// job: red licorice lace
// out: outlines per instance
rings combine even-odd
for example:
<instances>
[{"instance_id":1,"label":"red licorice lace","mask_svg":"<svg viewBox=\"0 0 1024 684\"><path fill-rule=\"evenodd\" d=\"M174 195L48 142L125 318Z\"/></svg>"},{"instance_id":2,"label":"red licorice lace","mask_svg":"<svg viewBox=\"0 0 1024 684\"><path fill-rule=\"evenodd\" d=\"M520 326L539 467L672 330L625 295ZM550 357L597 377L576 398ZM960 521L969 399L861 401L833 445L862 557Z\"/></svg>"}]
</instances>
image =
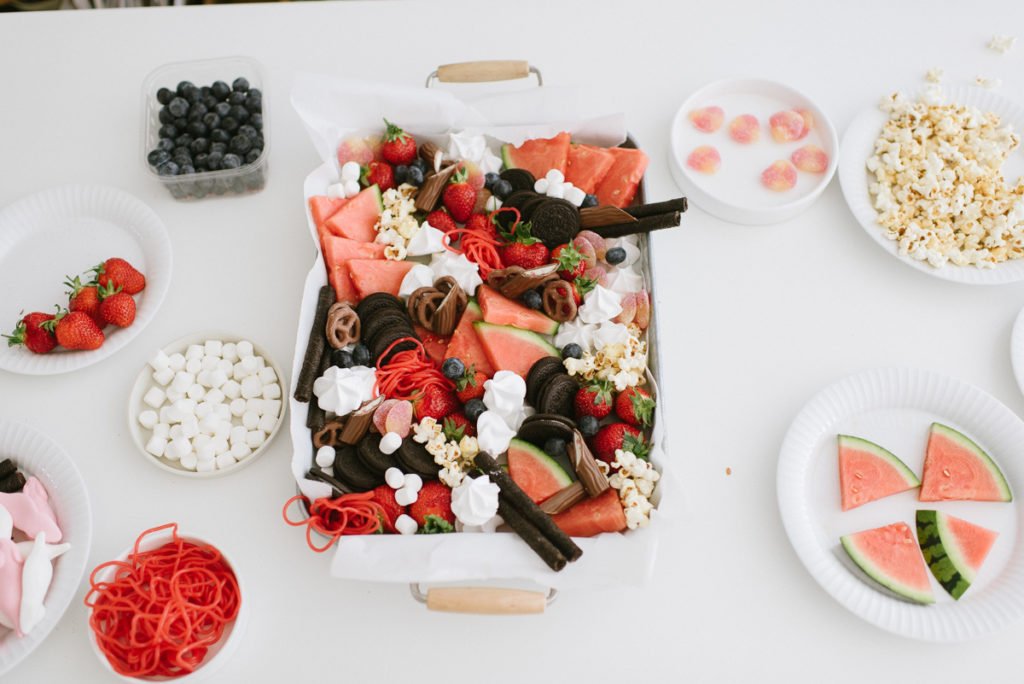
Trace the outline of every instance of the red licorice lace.
<instances>
[{"instance_id":1,"label":"red licorice lace","mask_svg":"<svg viewBox=\"0 0 1024 684\"><path fill-rule=\"evenodd\" d=\"M306 526L306 541L310 549L318 553L326 552L342 535L361 535L378 533L387 517L382 506L374 500L373 492L355 494L346 494L333 498L319 498L310 503L308 497L300 494L291 498L286 502L282 511L283 518L288 525L296 527ZM309 509L309 517L302 520L293 520L288 517L288 510L295 501L300 501ZM315 531L329 538L327 544L319 546L314 544L312 535Z\"/></svg>"},{"instance_id":2,"label":"red licorice lace","mask_svg":"<svg viewBox=\"0 0 1024 684\"><path fill-rule=\"evenodd\" d=\"M429 357L420 341L412 337L405 337L397 340L384 351L376 365L376 383L378 392L388 398L403 400L413 400L429 386L435 386L446 391L454 390L454 384L444 376ZM388 354L396 346L405 342L412 342L416 348L396 352L388 358ZM382 363L383 359L388 359L386 363Z\"/></svg>"}]
</instances>

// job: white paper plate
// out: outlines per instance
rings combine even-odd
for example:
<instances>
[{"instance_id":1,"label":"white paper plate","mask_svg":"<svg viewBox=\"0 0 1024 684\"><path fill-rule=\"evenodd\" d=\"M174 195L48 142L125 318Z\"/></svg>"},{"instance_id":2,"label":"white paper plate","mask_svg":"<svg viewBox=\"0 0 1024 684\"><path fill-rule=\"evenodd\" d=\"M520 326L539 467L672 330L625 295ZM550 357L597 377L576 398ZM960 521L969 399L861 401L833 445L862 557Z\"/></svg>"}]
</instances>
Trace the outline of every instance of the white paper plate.
<instances>
[{"instance_id":1,"label":"white paper plate","mask_svg":"<svg viewBox=\"0 0 1024 684\"><path fill-rule=\"evenodd\" d=\"M843 194L852 213L867 233L888 252L913 268L935 277L960 283L988 285L1024 281L1024 260L1004 262L991 269L982 269L972 266L957 266L950 264L937 269L924 262L898 254L898 244L886 237L880 225L868 190L871 179L865 164L874 151L874 144L888 116L875 105L854 118L842 139L841 158L838 173ZM945 100L996 113L1004 123L1010 123L1017 133L1024 131L1024 108L995 92L971 86L942 87ZM1024 160L1019 152L1011 154L1003 166L1004 176L1011 181L1024 174ZM920 89L913 88L901 91L908 97L917 98Z\"/></svg>"},{"instance_id":2,"label":"white paper plate","mask_svg":"<svg viewBox=\"0 0 1024 684\"><path fill-rule=\"evenodd\" d=\"M71 549L53 561L53 580L45 601L46 613L42 622L28 635L18 638L10 631L0 627L0 676L5 674L28 656L50 633L66 611L78 588L84 574L91 544L92 532L92 514L86 487L74 463L62 448L46 436L18 423L0 420L0 459L11 458L26 476L35 475L45 487L63 534L63 541L71 544Z\"/></svg>"},{"instance_id":3,"label":"white paper plate","mask_svg":"<svg viewBox=\"0 0 1024 684\"><path fill-rule=\"evenodd\" d=\"M153 369L147 363L136 378L129 396L128 405L128 425L133 441L139 452L148 462L162 470L185 477L194 478L214 478L232 474L249 465L265 452L280 430L283 423L289 400L285 393L290 386L281 369L264 348L253 342L254 354L263 357L268 365L274 369L282 392L280 412L275 426L262 445L246 458L230 468L205 472L192 471L182 467L178 461L156 457L146 451L145 446L151 435L151 431L143 427L138 420L139 412L151 408L143 402L143 397L148 390L157 383L152 378ZM237 342L247 338L219 331L208 331L190 335L179 339L163 347L165 354L182 353L192 344L202 344L209 340L220 340L224 342Z\"/></svg>"},{"instance_id":4,"label":"white paper plate","mask_svg":"<svg viewBox=\"0 0 1024 684\"><path fill-rule=\"evenodd\" d=\"M45 355L34 354L23 347L0 346L0 369L22 374L43 375L64 373L94 364L114 354L139 334L156 314L168 290L172 271L171 244L162 221L149 207L130 194L111 187L71 185L42 191L18 200L0 211L0 271L3 275L4 295L0 300L0 328L8 333L20 317L19 312L40 311L53 312L55 304L67 305L65 275L78 275L111 257L124 257L146 276L146 288L136 297L137 313L133 325L123 329L107 327L105 345L94 351L57 350Z\"/></svg>"},{"instance_id":5,"label":"white paper plate","mask_svg":"<svg viewBox=\"0 0 1024 684\"><path fill-rule=\"evenodd\" d=\"M998 463L1016 496L1024 492L1024 463L1019 456L1024 439L1024 423L999 401L972 385L928 371L905 369L877 369L856 374L825 388L802 409L789 429L782 446L777 477L779 507L784 526L796 552L815 580L842 605L871 624L904 636L933 641L958 641L978 637L1003 627L1024 615L1024 547L1019 540L1022 510L1019 503L951 502L918 502L916 490L885 498L846 512L840 510L836 433L859 435L889 448L917 473L921 471L930 423L937 421L956 427L977 441ZM917 508L936 508L1000 532L999 536L975 583L959 601L953 601L937 582L931 578L936 604L925 607L893 598L848 567L838 541L841 535L901 521L913 527Z\"/></svg>"}]
</instances>

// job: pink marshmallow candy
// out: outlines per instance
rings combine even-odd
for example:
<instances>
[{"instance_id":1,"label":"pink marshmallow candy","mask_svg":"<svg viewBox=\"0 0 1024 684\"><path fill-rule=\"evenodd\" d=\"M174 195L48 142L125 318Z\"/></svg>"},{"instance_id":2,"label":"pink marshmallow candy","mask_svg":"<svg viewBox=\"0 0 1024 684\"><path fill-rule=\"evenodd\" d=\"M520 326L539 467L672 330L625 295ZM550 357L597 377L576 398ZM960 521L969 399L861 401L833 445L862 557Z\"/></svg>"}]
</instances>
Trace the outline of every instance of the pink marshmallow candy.
<instances>
[{"instance_id":1,"label":"pink marshmallow candy","mask_svg":"<svg viewBox=\"0 0 1024 684\"><path fill-rule=\"evenodd\" d=\"M711 146L699 146L692 151L687 159L687 165L696 172L709 175L716 173L720 167L721 163L721 158L717 149Z\"/></svg>"},{"instance_id":2,"label":"pink marshmallow candy","mask_svg":"<svg viewBox=\"0 0 1024 684\"><path fill-rule=\"evenodd\" d=\"M759 140L760 134L760 128L758 120L754 115L748 114L742 114L731 121L729 127L729 136L736 142L742 144L750 144Z\"/></svg>"},{"instance_id":3,"label":"pink marshmallow candy","mask_svg":"<svg viewBox=\"0 0 1024 684\"><path fill-rule=\"evenodd\" d=\"M801 171L818 174L823 173L827 170L829 163L829 157L822 149L812 144L809 144L794 151L791 156L791 160L794 166Z\"/></svg>"},{"instance_id":4,"label":"pink marshmallow candy","mask_svg":"<svg viewBox=\"0 0 1024 684\"><path fill-rule=\"evenodd\" d=\"M722 108L717 106L711 106L690 111L689 118L695 128L706 133L714 133L720 128L724 120L724 112Z\"/></svg>"},{"instance_id":5,"label":"pink marshmallow candy","mask_svg":"<svg viewBox=\"0 0 1024 684\"><path fill-rule=\"evenodd\" d=\"M796 184L797 178L797 173L795 167L788 161L779 159L762 172L761 177L761 182L763 186L770 190L777 192L783 192L793 188Z\"/></svg>"}]
</instances>

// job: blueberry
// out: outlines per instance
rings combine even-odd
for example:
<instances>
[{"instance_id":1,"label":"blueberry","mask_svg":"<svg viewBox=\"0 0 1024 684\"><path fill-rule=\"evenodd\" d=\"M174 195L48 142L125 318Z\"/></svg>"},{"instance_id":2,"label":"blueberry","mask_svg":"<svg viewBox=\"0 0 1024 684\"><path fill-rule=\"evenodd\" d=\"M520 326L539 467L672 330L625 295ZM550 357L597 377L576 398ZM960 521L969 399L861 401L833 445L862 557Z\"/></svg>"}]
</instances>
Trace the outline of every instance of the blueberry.
<instances>
[{"instance_id":1,"label":"blueberry","mask_svg":"<svg viewBox=\"0 0 1024 684\"><path fill-rule=\"evenodd\" d=\"M412 162L411 166L419 168L421 172L426 173L427 169L427 165L426 161L418 157Z\"/></svg>"},{"instance_id":2,"label":"blueberry","mask_svg":"<svg viewBox=\"0 0 1024 684\"><path fill-rule=\"evenodd\" d=\"M174 148L174 143L172 139L168 138L161 138L157 144L156 149L165 151L170 153Z\"/></svg>"},{"instance_id":3,"label":"blueberry","mask_svg":"<svg viewBox=\"0 0 1024 684\"><path fill-rule=\"evenodd\" d=\"M226 82L217 80L210 87L210 93L222 101L225 98L230 94L231 90L230 86Z\"/></svg>"},{"instance_id":4,"label":"blueberry","mask_svg":"<svg viewBox=\"0 0 1024 684\"><path fill-rule=\"evenodd\" d=\"M599 422L596 417L589 415L584 415L578 421L578 427L581 434L586 438L590 438L597 434L599 427Z\"/></svg>"},{"instance_id":5,"label":"blueberry","mask_svg":"<svg viewBox=\"0 0 1024 684\"><path fill-rule=\"evenodd\" d=\"M197 154L207 152L210 144L208 139L203 137L198 137L191 142L189 148L193 154Z\"/></svg>"},{"instance_id":6,"label":"blueberry","mask_svg":"<svg viewBox=\"0 0 1024 684\"><path fill-rule=\"evenodd\" d=\"M175 139L178 135L178 131L174 125L170 124L164 124L159 129L158 133L161 138L170 139Z\"/></svg>"},{"instance_id":7,"label":"blueberry","mask_svg":"<svg viewBox=\"0 0 1024 684\"><path fill-rule=\"evenodd\" d=\"M227 153L227 143L218 141L211 143L210 150L211 153L217 153L222 156Z\"/></svg>"},{"instance_id":8,"label":"blueberry","mask_svg":"<svg viewBox=\"0 0 1024 684\"><path fill-rule=\"evenodd\" d=\"M224 155L222 165L226 169L236 169L240 167L242 160L238 155L231 153Z\"/></svg>"},{"instance_id":9,"label":"blueberry","mask_svg":"<svg viewBox=\"0 0 1024 684\"><path fill-rule=\"evenodd\" d=\"M231 105L226 102L220 102L214 106L213 111L222 119L227 116L230 111Z\"/></svg>"},{"instance_id":10,"label":"blueberry","mask_svg":"<svg viewBox=\"0 0 1024 684\"><path fill-rule=\"evenodd\" d=\"M598 201L596 195L590 194L586 194L583 201L581 205L584 208L598 206Z\"/></svg>"},{"instance_id":11,"label":"blueberry","mask_svg":"<svg viewBox=\"0 0 1024 684\"><path fill-rule=\"evenodd\" d=\"M257 88L250 88L247 93L247 98L253 97L262 99L262 91Z\"/></svg>"},{"instance_id":12,"label":"blueberry","mask_svg":"<svg viewBox=\"0 0 1024 684\"><path fill-rule=\"evenodd\" d=\"M566 455L566 440L559 438L553 437L548 439L544 442L543 449L544 452L552 456L561 456Z\"/></svg>"},{"instance_id":13,"label":"blueberry","mask_svg":"<svg viewBox=\"0 0 1024 684\"><path fill-rule=\"evenodd\" d=\"M408 175L409 167L406 165L397 165L394 169L394 181L396 185L399 185L406 182Z\"/></svg>"},{"instance_id":14,"label":"blueberry","mask_svg":"<svg viewBox=\"0 0 1024 684\"><path fill-rule=\"evenodd\" d=\"M197 121L201 121L204 116L208 113L209 109L202 102L193 104L190 108L187 120L190 122Z\"/></svg>"},{"instance_id":15,"label":"blueberry","mask_svg":"<svg viewBox=\"0 0 1024 684\"><path fill-rule=\"evenodd\" d=\"M167 105L169 111L175 118L184 117L188 114L189 108L189 102L181 97L175 97Z\"/></svg>"},{"instance_id":16,"label":"blueberry","mask_svg":"<svg viewBox=\"0 0 1024 684\"><path fill-rule=\"evenodd\" d=\"M536 290L527 290L521 297L521 299L526 306L532 309L537 310L541 309L542 305L542 295Z\"/></svg>"},{"instance_id":17,"label":"blueberry","mask_svg":"<svg viewBox=\"0 0 1024 684\"><path fill-rule=\"evenodd\" d=\"M264 139L262 135L259 135L253 142L253 147L256 149L264 149Z\"/></svg>"},{"instance_id":18,"label":"blueberry","mask_svg":"<svg viewBox=\"0 0 1024 684\"><path fill-rule=\"evenodd\" d=\"M245 93L237 91L233 91L228 97L226 101L233 106L240 106L244 105L246 97Z\"/></svg>"},{"instance_id":19,"label":"blueberry","mask_svg":"<svg viewBox=\"0 0 1024 684\"><path fill-rule=\"evenodd\" d=\"M231 137L231 134L222 128L217 128L211 131L209 136L212 142L217 143L227 144Z\"/></svg>"},{"instance_id":20,"label":"blueberry","mask_svg":"<svg viewBox=\"0 0 1024 684\"><path fill-rule=\"evenodd\" d=\"M605 256L605 261L611 265L616 265L622 263L626 258L627 254L625 249L621 247L614 247L607 250Z\"/></svg>"},{"instance_id":21,"label":"blueberry","mask_svg":"<svg viewBox=\"0 0 1024 684\"><path fill-rule=\"evenodd\" d=\"M192 82L188 81L180 81L176 88L177 95L184 95L187 90L196 88Z\"/></svg>"},{"instance_id":22,"label":"blueberry","mask_svg":"<svg viewBox=\"0 0 1024 684\"><path fill-rule=\"evenodd\" d=\"M368 347L364 344L360 343L355 346L352 353L355 364L361 366L370 366L371 362L371 355Z\"/></svg>"},{"instance_id":23,"label":"blueberry","mask_svg":"<svg viewBox=\"0 0 1024 684\"><path fill-rule=\"evenodd\" d=\"M445 360L442 365L441 370L443 375L450 380L456 380L460 378L465 374L466 370L465 364L459 359L453 357Z\"/></svg>"},{"instance_id":24,"label":"blueberry","mask_svg":"<svg viewBox=\"0 0 1024 684\"><path fill-rule=\"evenodd\" d=\"M220 116L215 113L211 111L204 115L202 119L203 122L210 130L218 128L220 126L221 120Z\"/></svg>"},{"instance_id":25,"label":"blueberry","mask_svg":"<svg viewBox=\"0 0 1024 684\"><path fill-rule=\"evenodd\" d=\"M208 133L208 127L200 121L192 121L187 128L187 132L195 138L206 136Z\"/></svg>"},{"instance_id":26,"label":"blueberry","mask_svg":"<svg viewBox=\"0 0 1024 684\"><path fill-rule=\"evenodd\" d=\"M241 124L247 122L250 116L248 110L241 106L236 105L231 107L229 112L229 116L237 121Z\"/></svg>"},{"instance_id":27,"label":"blueberry","mask_svg":"<svg viewBox=\"0 0 1024 684\"><path fill-rule=\"evenodd\" d=\"M162 176L173 176L178 174L179 170L179 166L173 161L168 161L157 168L158 174Z\"/></svg>"},{"instance_id":28,"label":"blueberry","mask_svg":"<svg viewBox=\"0 0 1024 684\"><path fill-rule=\"evenodd\" d=\"M156 94L156 99L160 104L165 105L174 97L174 92L166 88L160 87Z\"/></svg>"},{"instance_id":29,"label":"blueberry","mask_svg":"<svg viewBox=\"0 0 1024 684\"><path fill-rule=\"evenodd\" d=\"M257 130L261 130L263 126L263 118L261 112L255 112L250 115L249 124L256 128Z\"/></svg>"},{"instance_id":30,"label":"blueberry","mask_svg":"<svg viewBox=\"0 0 1024 684\"><path fill-rule=\"evenodd\" d=\"M208 154L204 152L200 152L194 156L194 166L199 170L206 170L208 167L207 162Z\"/></svg>"},{"instance_id":31,"label":"blueberry","mask_svg":"<svg viewBox=\"0 0 1024 684\"><path fill-rule=\"evenodd\" d=\"M161 124L169 124L173 123L175 117L170 113L165 105L158 113L158 119Z\"/></svg>"},{"instance_id":32,"label":"blueberry","mask_svg":"<svg viewBox=\"0 0 1024 684\"><path fill-rule=\"evenodd\" d=\"M248 80L243 77L237 77L232 83L232 89L235 91L244 92L249 90L250 86Z\"/></svg>"},{"instance_id":33,"label":"blueberry","mask_svg":"<svg viewBox=\"0 0 1024 684\"><path fill-rule=\"evenodd\" d=\"M210 152L207 158L207 168L211 171L219 170L222 168L223 156L220 152Z\"/></svg>"},{"instance_id":34,"label":"blueberry","mask_svg":"<svg viewBox=\"0 0 1024 684\"><path fill-rule=\"evenodd\" d=\"M330 358L332 365L344 368L350 368L354 365L353 355L351 351L340 349L335 349L331 351L331 356Z\"/></svg>"},{"instance_id":35,"label":"blueberry","mask_svg":"<svg viewBox=\"0 0 1024 684\"><path fill-rule=\"evenodd\" d=\"M193 88L192 90L187 91L183 97L192 105L202 102L202 95L201 91L197 88Z\"/></svg>"},{"instance_id":36,"label":"blueberry","mask_svg":"<svg viewBox=\"0 0 1024 684\"><path fill-rule=\"evenodd\" d=\"M492 172L485 173L484 182L485 180L484 187L490 190L493 186L500 178L499 174Z\"/></svg>"},{"instance_id":37,"label":"blueberry","mask_svg":"<svg viewBox=\"0 0 1024 684\"><path fill-rule=\"evenodd\" d=\"M212 94L208 94L203 97L202 103L210 110L211 110L217 105L219 101L217 97Z\"/></svg>"},{"instance_id":38,"label":"blueberry","mask_svg":"<svg viewBox=\"0 0 1024 684\"><path fill-rule=\"evenodd\" d=\"M569 343L562 348L562 358L565 359L571 358L576 359L582 358L583 351L580 345L575 343Z\"/></svg>"},{"instance_id":39,"label":"blueberry","mask_svg":"<svg viewBox=\"0 0 1024 684\"><path fill-rule=\"evenodd\" d=\"M491 190L493 195L494 195L499 199L505 199L508 195L512 193L512 186L510 182L500 178L493 186Z\"/></svg>"},{"instance_id":40,"label":"blueberry","mask_svg":"<svg viewBox=\"0 0 1024 684\"><path fill-rule=\"evenodd\" d=\"M190 148L182 146L176 146L172 152L172 156L174 157L191 156Z\"/></svg>"},{"instance_id":41,"label":"blueberry","mask_svg":"<svg viewBox=\"0 0 1024 684\"><path fill-rule=\"evenodd\" d=\"M244 135L238 134L233 136L229 142L229 150L234 153L242 157L251 149L252 143L250 139Z\"/></svg>"},{"instance_id":42,"label":"blueberry","mask_svg":"<svg viewBox=\"0 0 1024 684\"><path fill-rule=\"evenodd\" d=\"M422 185L424 181L424 176L423 172L419 167L411 166L408 171L408 175L406 182L418 187Z\"/></svg>"},{"instance_id":43,"label":"blueberry","mask_svg":"<svg viewBox=\"0 0 1024 684\"><path fill-rule=\"evenodd\" d=\"M257 91L250 91L245 100L244 107L251 113L262 112L262 100L261 95L259 95Z\"/></svg>"},{"instance_id":44,"label":"blueberry","mask_svg":"<svg viewBox=\"0 0 1024 684\"><path fill-rule=\"evenodd\" d=\"M211 90L210 86L203 86L199 88L199 89L203 97L205 97L210 94Z\"/></svg>"},{"instance_id":45,"label":"blueberry","mask_svg":"<svg viewBox=\"0 0 1024 684\"><path fill-rule=\"evenodd\" d=\"M246 163L249 164L255 163L259 158L263 150L255 149L250 149L245 158Z\"/></svg>"},{"instance_id":46,"label":"blueberry","mask_svg":"<svg viewBox=\"0 0 1024 684\"><path fill-rule=\"evenodd\" d=\"M175 137L175 142L176 146L181 147L188 147L194 139L194 137L187 133L183 133L176 138Z\"/></svg>"},{"instance_id":47,"label":"blueberry","mask_svg":"<svg viewBox=\"0 0 1024 684\"><path fill-rule=\"evenodd\" d=\"M479 418L480 415L488 409L481 398L475 398L468 401L464 406L464 413L469 421L475 424Z\"/></svg>"},{"instance_id":48,"label":"blueberry","mask_svg":"<svg viewBox=\"0 0 1024 684\"><path fill-rule=\"evenodd\" d=\"M180 131L185 131L186 127L187 129L188 122L186 117L180 117L173 119L171 123Z\"/></svg>"},{"instance_id":49,"label":"blueberry","mask_svg":"<svg viewBox=\"0 0 1024 684\"><path fill-rule=\"evenodd\" d=\"M180 172L180 167L183 167L187 165L191 166L195 165L190 155L182 155L178 156L174 156L171 161L178 166Z\"/></svg>"},{"instance_id":50,"label":"blueberry","mask_svg":"<svg viewBox=\"0 0 1024 684\"><path fill-rule=\"evenodd\" d=\"M180 167L179 175L185 175L192 174L196 173L196 169L192 165L188 164L185 164Z\"/></svg>"},{"instance_id":51,"label":"blueberry","mask_svg":"<svg viewBox=\"0 0 1024 684\"><path fill-rule=\"evenodd\" d=\"M221 123L221 129L229 133L234 133L238 129L239 125L238 120L230 116L226 117L223 117Z\"/></svg>"},{"instance_id":52,"label":"blueberry","mask_svg":"<svg viewBox=\"0 0 1024 684\"><path fill-rule=\"evenodd\" d=\"M147 160L150 165L154 167L158 167L162 164L170 160L171 156L169 152L161 149L153 149L147 156Z\"/></svg>"},{"instance_id":53,"label":"blueberry","mask_svg":"<svg viewBox=\"0 0 1024 684\"><path fill-rule=\"evenodd\" d=\"M251 125L247 124L239 127L238 133L247 137L251 140L255 140L259 135L257 129Z\"/></svg>"}]
</instances>

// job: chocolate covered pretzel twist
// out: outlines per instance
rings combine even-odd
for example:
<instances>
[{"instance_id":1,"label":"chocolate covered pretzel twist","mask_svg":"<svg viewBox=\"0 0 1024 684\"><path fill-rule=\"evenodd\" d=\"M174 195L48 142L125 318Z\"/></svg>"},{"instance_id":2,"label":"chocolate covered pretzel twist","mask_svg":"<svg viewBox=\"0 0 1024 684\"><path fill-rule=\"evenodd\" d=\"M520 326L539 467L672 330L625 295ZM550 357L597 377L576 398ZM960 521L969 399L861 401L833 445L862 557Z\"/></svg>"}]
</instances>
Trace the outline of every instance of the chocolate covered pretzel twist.
<instances>
[{"instance_id":1,"label":"chocolate covered pretzel twist","mask_svg":"<svg viewBox=\"0 0 1024 684\"><path fill-rule=\"evenodd\" d=\"M327 340L332 348L339 349L359 341L361 324L358 316L349 304L342 302L337 302L331 306L328 311L325 329Z\"/></svg>"}]
</instances>

